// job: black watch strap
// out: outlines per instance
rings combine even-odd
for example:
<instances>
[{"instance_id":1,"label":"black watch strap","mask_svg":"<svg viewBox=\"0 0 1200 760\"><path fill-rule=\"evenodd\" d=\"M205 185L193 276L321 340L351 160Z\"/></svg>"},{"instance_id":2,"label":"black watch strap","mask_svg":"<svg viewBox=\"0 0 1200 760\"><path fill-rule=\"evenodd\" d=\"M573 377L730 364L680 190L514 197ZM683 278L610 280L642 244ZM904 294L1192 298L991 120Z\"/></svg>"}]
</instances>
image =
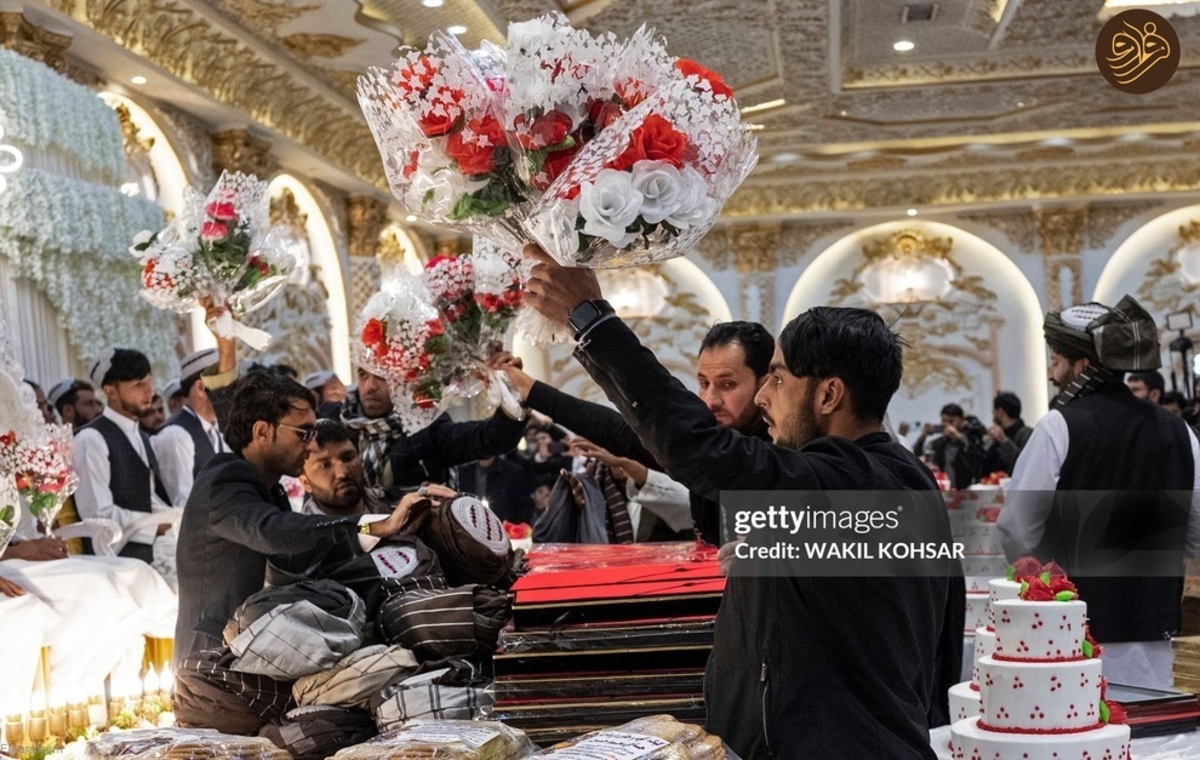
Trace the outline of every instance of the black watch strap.
<instances>
[{"instance_id":1,"label":"black watch strap","mask_svg":"<svg viewBox=\"0 0 1200 760\"><path fill-rule=\"evenodd\" d=\"M576 339L597 321L605 316L614 314L615 310L607 300L601 299L595 299L582 302L568 313L568 322Z\"/></svg>"}]
</instances>

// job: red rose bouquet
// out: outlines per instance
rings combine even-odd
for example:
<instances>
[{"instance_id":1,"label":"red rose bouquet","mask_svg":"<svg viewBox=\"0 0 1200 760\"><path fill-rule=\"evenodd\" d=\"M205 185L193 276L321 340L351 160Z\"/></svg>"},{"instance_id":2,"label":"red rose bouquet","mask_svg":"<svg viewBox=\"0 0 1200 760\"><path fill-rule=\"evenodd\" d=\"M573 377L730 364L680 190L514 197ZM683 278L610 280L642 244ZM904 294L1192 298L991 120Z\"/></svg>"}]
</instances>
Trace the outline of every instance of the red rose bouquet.
<instances>
[{"instance_id":1,"label":"red rose bouquet","mask_svg":"<svg viewBox=\"0 0 1200 760\"><path fill-rule=\"evenodd\" d=\"M227 310L211 327L222 337L236 337L256 349L265 348L271 337L265 332L242 325L237 319L259 308L280 290L297 265L294 257L270 223L267 184L252 175L224 172L206 199L188 188L183 213L159 233L139 233L130 252L142 261L142 295L156 307L186 313L195 308L200 300L208 299Z\"/></svg>"},{"instance_id":2,"label":"red rose bouquet","mask_svg":"<svg viewBox=\"0 0 1200 760\"><path fill-rule=\"evenodd\" d=\"M52 535L52 526L56 515L78 484L78 477L73 468L73 436L71 428L65 425L43 425L41 429L19 438L11 433L0 437L0 454L6 461L6 469L12 469L16 489L24 499L32 514L42 525L46 535Z\"/></svg>"},{"instance_id":3,"label":"red rose bouquet","mask_svg":"<svg viewBox=\"0 0 1200 760\"><path fill-rule=\"evenodd\" d=\"M715 75L688 61L677 61L678 77L616 120L582 148L533 209L525 227L536 241L562 265L600 268L630 266L677 257L695 245L712 226L724 202L756 164L756 141L741 123L739 110L727 86Z\"/></svg>"},{"instance_id":4,"label":"red rose bouquet","mask_svg":"<svg viewBox=\"0 0 1200 760\"><path fill-rule=\"evenodd\" d=\"M373 69L358 80L358 100L381 154L392 194L408 212L435 224L470 232L511 233L519 229L515 219L526 199L514 170L508 139L497 115L499 93L504 86L495 51L469 52L450 35L435 33L424 50L406 49L389 70Z\"/></svg>"}]
</instances>

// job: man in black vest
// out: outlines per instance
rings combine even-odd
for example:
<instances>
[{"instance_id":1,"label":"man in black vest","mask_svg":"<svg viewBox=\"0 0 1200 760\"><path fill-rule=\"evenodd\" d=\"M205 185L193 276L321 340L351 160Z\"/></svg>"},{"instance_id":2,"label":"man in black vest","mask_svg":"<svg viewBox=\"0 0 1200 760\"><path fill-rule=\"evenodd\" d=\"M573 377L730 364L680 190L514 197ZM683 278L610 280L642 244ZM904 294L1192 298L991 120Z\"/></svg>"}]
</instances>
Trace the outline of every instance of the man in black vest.
<instances>
[{"instance_id":1,"label":"man in black vest","mask_svg":"<svg viewBox=\"0 0 1200 760\"><path fill-rule=\"evenodd\" d=\"M163 534L178 517L178 509L174 507L164 486L150 439L138 426L139 416L149 408L154 392L149 359L138 351L124 348L109 348L93 364L90 372L91 382L105 393L108 405L102 413L75 435L75 468L80 480L75 496L76 507L81 518L107 518L118 523L129 539L120 554L150 562L153 558L152 544L155 538Z\"/></svg>"},{"instance_id":2,"label":"man in black vest","mask_svg":"<svg viewBox=\"0 0 1200 760\"><path fill-rule=\"evenodd\" d=\"M1200 524L1196 495L1200 482L1200 444L1184 422L1150 401L1138 399L1122 381L1122 372L1155 370L1161 363L1157 329L1151 316L1128 295L1114 307L1091 303L1046 315L1045 334L1050 350L1049 380L1060 390L1049 413L1038 422L1017 464L999 525L1009 560L1031 553L1043 561L1055 560L1071 575L1087 608L1092 634L1104 647L1105 676L1112 682L1163 688L1170 687L1173 660L1170 637L1180 629L1185 552L1194 556ZM1141 559L1135 570L1103 571L1114 549ZM1157 559L1166 563L1147 568L1144 559ZM1107 498L1098 499L1094 492L1108 492Z\"/></svg>"},{"instance_id":3,"label":"man in black vest","mask_svg":"<svg viewBox=\"0 0 1200 760\"><path fill-rule=\"evenodd\" d=\"M413 507L427 502L427 497L451 498L457 494L444 486L430 485L404 497L389 515L318 517L294 513L279 478L300 476L306 457L316 450L316 422L311 393L297 382L270 371L255 371L240 380L232 395L225 435L232 452L217 454L198 477L184 512L178 540L179 609L173 654L177 664L191 652L221 646L223 630L230 616L249 596L263 588L268 558L341 548L371 550L380 538L393 536L403 528Z\"/></svg>"},{"instance_id":4,"label":"man in black vest","mask_svg":"<svg viewBox=\"0 0 1200 760\"><path fill-rule=\"evenodd\" d=\"M73 378L67 378L55 385L47 395L48 404L53 408L64 424L70 425L75 432L102 414L105 405L95 396L95 387L91 383Z\"/></svg>"},{"instance_id":5,"label":"man in black vest","mask_svg":"<svg viewBox=\"0 0 1200 760\"><path fill-rule=\"evenodd\" d=\"M860 490L925 492L930 498L912 498L922 509L912 518L928 528L927 541L950 543L949 521L930 471L883 430L884 413L901 380L901 342L878 315L861 309L815 308L797 317L782 331L765 383L756 396L774 444L740 433L719 422L705 404L668 373L603 299L593 271L562 268L536 246L528 246L524 252L537 261L526 289L526 302L556 323L569 322L579 343L575 355L670 476L693 490L711 493L727 490ZM933 760L928 730L932 706L960 676L964 597L961 583L953 593L949 577L864 578L750 577L734 573L729 579L717 618L714 645L705 673L707 728L724 739L742 758L880 758Z\"/></svg>"},{"instance_id":6,"label":"man in black vest","mask_svg":"<svg viewBox=\"0 0 1200 760\"><path fill-rule=\"evenodd\" d=\"M205 383L205 377L217 369L219 358L218 349L210 348L194 352L181 362L181 389L185 396L184 406L168 422L161 432L152 439L165 485L173 503L181 505L186 504L195 478L206 464L218 453L228 451L217 422L216 412Z\"/></svg>"}]
</instances>

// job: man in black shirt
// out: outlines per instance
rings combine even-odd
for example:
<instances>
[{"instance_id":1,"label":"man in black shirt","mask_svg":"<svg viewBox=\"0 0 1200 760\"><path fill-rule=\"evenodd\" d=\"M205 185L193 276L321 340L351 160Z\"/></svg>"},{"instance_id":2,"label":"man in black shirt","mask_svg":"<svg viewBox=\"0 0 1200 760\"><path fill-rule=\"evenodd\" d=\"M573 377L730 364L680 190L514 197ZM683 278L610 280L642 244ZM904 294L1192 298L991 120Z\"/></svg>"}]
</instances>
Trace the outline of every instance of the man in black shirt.
<instances>
[{"instance_id":1,"label":"man in black shirt","mask_svg":"<svg viewBox=\"0 0 1200 760\"><path fill-rule=\"evenodd\" d=\"M927 731L934 705L959 676L963 623L961 579L956 590L949 578L767 578L731 576L718 615L714 647L706 671L707 728L724 738L742 758L934 758ZM606 303L592 271L562 268L537 247L528 246L525 253L538 261L527 287L526 302L552 320L571 324L579 344L575 354L670 476L694 490L937 490L931 474L912 454L882 431L883 416L901 378L901 343L877 314L857 309L815 308L795 318L782 332L765 384L756 397L775 445L719 425L712 412L661 365ZM937 527L927 540L950 542L949 520L941 508L926 516Z\"/></svg>"}]
</instances>

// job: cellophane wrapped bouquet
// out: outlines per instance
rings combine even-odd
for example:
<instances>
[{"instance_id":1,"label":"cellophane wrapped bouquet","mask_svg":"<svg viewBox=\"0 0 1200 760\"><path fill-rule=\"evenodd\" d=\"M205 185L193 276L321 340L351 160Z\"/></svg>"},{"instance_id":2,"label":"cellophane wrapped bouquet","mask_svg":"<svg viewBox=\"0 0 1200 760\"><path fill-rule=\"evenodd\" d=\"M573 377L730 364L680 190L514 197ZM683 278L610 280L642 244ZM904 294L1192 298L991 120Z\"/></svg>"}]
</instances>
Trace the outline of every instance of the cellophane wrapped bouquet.
<instances>
[{"instance_id":1,"label":"cellophane wrapped bouquet","mask_svg":"<svg viewBox=\"0 0 1200 760\"><path fill-rule=\"evenodd\" d=\"M492 47L470 53L451 36L439 32L432 35L425 50L406 49L388 70L373 68L358 80L358 100L380 151L392 194L408 212L431 223L506 240L512 246L518 242L520 216L527 210L527 198L515 170L508 140L498 117L499 95L503 87L502 52Z\"/></svg>"},{"instance_id":2,"label":"cellophane wrapped bouquet","mask_svg":"<svg viewBox=\"0 0 1200 760\"><path fill-rule=\"evenodd\" d=\"M542 248L563 265L608 268L640 265L675 258L695 246L716 220L720 208L756 164L756 141L740 122L740 112L729 88L713 73L692 62L679 59L675 65L678 76L650 94L585 145L545 193L527 219L527 229Z\"/></svg>"},{"instance_id":3,"label":"cellophane wrapped bouquet","mask_svg":"<svg viewBox=\"0 0 1200 760\"><path fill-rule=\"evenodd\" d=\"M78 479L73 469L73 438L70 426L45 423L32 390L23 380L24 372L16 354L10 334L0 319L0 555L21 525L22 497L34 517L49 529L58 511L77 486Z\"/></svg>"},{"instance_id":4,"label":"cellophane wrapped bouquet","mask_svg":"<svg viewBox=\"0 0 1200 760\"><path fill-rule=\"evenodd\" d=\"M211 327L220 336L239 339L258 351L267 346L271 335L240 323L240 318L265 304L286 282L298 263L279 232L270 223L267 183L250 174L224 172L206 198L187 188L183 212L162 231L140 233L129 251L142 262L142 295L156 307L185 314L205 300L225 310Z\"/></svg>"},{"instance_id":5,"label":"cellophane wrapped bouquet","mask_svg":"<svg viewBox=\"0 0 1200 760\"><path fill-rule=\"evenodd\" d=\"M490 403L503 406L513 418L521 417L520 405L502 374L487 370L486 362L503 349L505 337L522 302L521 256L511 250L484 243L472 254L434 257L420 275L398 278L369 300L363 310L360 337L361 360L368 369L388 380L395 408L407 430L412 431L425 427L452 404L487 390Z\"/></svg>"}]
</instances>

